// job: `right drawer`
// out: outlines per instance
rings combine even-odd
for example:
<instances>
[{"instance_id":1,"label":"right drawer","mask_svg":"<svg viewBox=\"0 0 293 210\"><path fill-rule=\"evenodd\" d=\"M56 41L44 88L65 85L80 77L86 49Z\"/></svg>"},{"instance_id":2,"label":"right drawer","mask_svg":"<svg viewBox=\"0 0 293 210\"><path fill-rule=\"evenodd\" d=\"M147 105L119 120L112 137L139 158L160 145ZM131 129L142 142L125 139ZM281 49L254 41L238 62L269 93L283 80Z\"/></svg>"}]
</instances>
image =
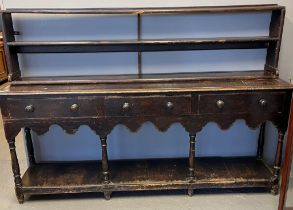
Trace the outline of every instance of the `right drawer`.
<instances>
[{"instance_id":1,"label":"right drawer","mask_svg":"<svg viewBox=\"0 0 293 210\"><path fill-rule=\"evenodd\" d=\"M279 113L283 111L286 96L286 92L270 92L268 93L235 93L203 94L199 95L199 100L198 113L201 114L229 113L257 113L261 112L272 113Z\"/></svg>"}]
</instances>

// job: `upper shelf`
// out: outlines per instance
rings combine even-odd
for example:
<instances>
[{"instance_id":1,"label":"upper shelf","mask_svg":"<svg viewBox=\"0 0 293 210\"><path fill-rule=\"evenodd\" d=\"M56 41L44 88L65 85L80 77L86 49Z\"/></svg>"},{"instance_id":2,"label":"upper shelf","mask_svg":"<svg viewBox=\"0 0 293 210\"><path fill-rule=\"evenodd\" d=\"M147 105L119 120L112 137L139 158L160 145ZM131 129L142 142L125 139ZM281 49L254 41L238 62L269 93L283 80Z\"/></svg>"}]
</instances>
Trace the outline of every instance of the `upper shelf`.
<instances>
[{"instance_id":1,"label":"upper shelf","mask_svg":"<svg viewBox=\"0 0 293 210\"><path fill-rule=\"evenodd\" d=\"M145 51L143 52L152 51L171 51L194 50L205 50L228 49L268 48L270 42L275 42L280 39L277 37L258 36L260 37L234 37L212 38L183 39L159 39L153 40L149 39L139 40L102 40L80 41L20 41L6 42L10 49L19 53L54 53L71 52L75 53L84 52L130 52Z\"/></svg>"},{"instance_id":2,"label":"upper shelf","mask_svg":"<svg viewBox=\"0 0 293 210\"><path fill-rule=\"evenodd\" d=\"M157 7L149 8L99 8L69 9L9 9L0 11L3 13L28 13L51 14L111 14L109 15L118 14L116 15L131 14L135 15L138 14L165 14L198 13L211 13L234 12L250 12L255 11L255 12L279 10L286 8L275 4L265 4L263 5L245 5L223 6L219 6L209 7L205 6L201 7L175 7L177 8L168 7L162 8L164 7L156 8Z\"/></svg>"},{"instance_id":3,"label":"upper shelf","mask_svg":"<svg viewBox=\"0 0 293 210\"><path fill-rule=\"evenodd\" d=\"M9 72L9 81L15 81L15 83L22 81L22 77L18 55L20 53L80 53L103 52L138 52L137 57L137 71L138 79L142 79L144 74L143 67L143 57L140 52L165 51L213 50L238 49L267 49L264 68L260 67L265 77L277 78L279 74L278 67L278 61L285 15L285 7L275 4L264 4L262 5L244 5L222 6L187 7L159 8L113 8L61 9L10 9L1 11L6 59ZM59 14L63 15L78 14L117 15L134 15L136 21L135 25L137 28L137 39L123 40L69 40L65 41L59 40L50 40L40 41L36 40L30 41L18 41L16 35L22 34L22 32L18 33L14 30L15 17L11 13L38 14ZM242 35L242 37L219 37L211 38L207 37L199 38L192 38L192 34L187 38L183 38L143 39L144 35L142 28L143 20L142 15L164 15L175 14L181 15L200 14L205 14L209 16L216 14L230 14L232 13L263 13L268 19L270 16L270 22L265 22L269 30L266 36L248 36ZM223 22L217 18L215 23L223 30L222 26ZM240 30L247 30L246 25L238 24ZM218 74L214 74L212 78L216 78ZM170 25L170 22L166 22L165 25ZM263 54L263 50L257 52ZM63 79L64 84L68 83ZM26 81L26 85L31 83ZM245 23L248 19L244 18ZM146 79L148 83L150 79ZM155 19L159 16L154 16ZM188 77L190 75L183 75Z\"/></svg>"}]
</instances>

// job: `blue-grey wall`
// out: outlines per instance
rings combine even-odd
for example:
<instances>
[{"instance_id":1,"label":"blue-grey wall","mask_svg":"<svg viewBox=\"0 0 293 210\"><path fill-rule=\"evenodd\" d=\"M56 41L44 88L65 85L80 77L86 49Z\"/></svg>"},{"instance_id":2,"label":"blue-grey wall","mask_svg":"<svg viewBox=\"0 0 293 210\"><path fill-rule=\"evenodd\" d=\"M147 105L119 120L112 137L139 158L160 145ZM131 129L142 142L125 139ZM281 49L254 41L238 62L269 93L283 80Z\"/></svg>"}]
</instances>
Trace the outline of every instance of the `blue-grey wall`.
<instances>
[{"instance_id":1,"label":"blue-grey wall","mask_svg":"<svg viewBox=\"0 0 293 210\"><path fill-rule=\"evenodd\" d=\"M71 16L57 15L42 15L23 16L15 15L16 20L15 29L21 31L21 35L16 37L19 40L67 40L82 39L86 40L99 39L134 39L137 37L136 30L136 16L96 16L90 15L86 16L82 15ZM260 13L246 14L218 15L152 16L142 16L142 38L148 39L171 38L176 38L242 36L265 36L269 34L270 13ZM230 71L253 70L263 69L266 54L266 50L262 49L247 49L243 50L201 51L177 52L147 52L142 54L143 73L151 73L209 71ZM88 53L86 54L30 54L24 55L20 61L23 76L47 76L82 75L133 73L137 72L137 53Z\"/></svg>"}]
</instances>

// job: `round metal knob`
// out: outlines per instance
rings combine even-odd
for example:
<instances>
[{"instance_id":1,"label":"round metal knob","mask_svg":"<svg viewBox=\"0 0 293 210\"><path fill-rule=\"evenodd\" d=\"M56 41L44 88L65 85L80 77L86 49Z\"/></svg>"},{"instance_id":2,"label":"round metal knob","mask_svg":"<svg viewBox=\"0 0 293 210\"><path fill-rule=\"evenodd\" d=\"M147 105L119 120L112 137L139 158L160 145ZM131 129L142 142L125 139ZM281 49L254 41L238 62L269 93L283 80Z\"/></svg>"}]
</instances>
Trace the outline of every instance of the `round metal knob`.
<instances>
[{"instance_id":1,"label":"round metal knob","mask_svg":"<svg viewBox=\"0 0 293 210\"><path fill-rule=\"evenodd\" d=\"M223 102L225 101L219 100L216 102L217 107L220 109L222 109L223 108L225 103Z\"/></svg>"},{"instance_id":2,"label":"round metal knob","mask_svg":"<svg viewBox=\"0 0 293 210\"><path fill-rule=\"evenodd\" d=\"M169 101L169 102L166 103L167 110L168 109L170 110L174 108L174 104L173 103Z\"/></svg>"},{"instance_id":3,"label":"round metal knob","mask_svg":"<svg viewBox=\"0 0 293 210\"><path fill-rule=\"evenodd\" d=\"M122 106L122 110L125 111L131 110L130 109L130 103L126 102L124 102Z\"/></svg>"},{"instance_id":4,"label":"round metal knob","mask_svg":"<svg viewBox=\"0 0 293 210\"><path fill-rule=\"evenodd\" d=\"M25 111L30 113L34 112L35 109L33 105L28 105L25 107Z\"/></svg>"},{"instance_id":5,"label":"round metal knob","mask_svg":"<svg viewBox=\"0 0 293 210\"><path fill-rule=\"evenodd\" d=\"M72 104L70 108L71 111L73 112L77 112L79 108L78 104Z\"/></svg>"},{"instance_id":6,"label":"round metal knob","mask_svg":"<svg viewBox=\"0 0 293 210\"><path fill-rule=\"evenodd\" d=\"M259 102L260 106L263 107L267 106L267 100L263 99L260 99Z\"/></svg>"}]
</instances>

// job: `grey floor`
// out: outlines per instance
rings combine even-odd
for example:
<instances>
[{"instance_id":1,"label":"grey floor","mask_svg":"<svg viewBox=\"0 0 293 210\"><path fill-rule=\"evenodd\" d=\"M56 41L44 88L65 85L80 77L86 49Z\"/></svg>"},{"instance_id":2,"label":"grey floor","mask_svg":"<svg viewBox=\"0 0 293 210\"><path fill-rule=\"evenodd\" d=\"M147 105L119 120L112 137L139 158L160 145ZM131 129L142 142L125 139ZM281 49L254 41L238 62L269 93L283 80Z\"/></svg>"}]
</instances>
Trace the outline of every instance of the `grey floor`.
<instances>
[{"instance_id":1,"label":"grey floor","mask_svg":"<svg viewBox=\"0 0 293 210\"><path fill-rule=\"evenodd\" d=\"M110 209L121 210L135 210L139 209L146 210L155 210L164 209L173 210L182 209L186 210L190 209L201 210L215 209L220 210L277 210L278 196L274 196L269 193L248 193L250 194L240 193L210 194L197 194L192 197L189 197L183 193L148 194L141 194L119 195L115 196L109 201L104 200L102 196L98 195L75 196L71 197L66 196L42 197L33 198L21 205L18 203L14 194L14 188L13 179L10 162L10 156L7 144L4 138L2 119L0 119L0 176L0 210L14 210L19 209L24 210L28 209L47 210L68 209L72 210L79 209L87 210L88 209L101 209L106 210ZM17 143L16 145L22 173L27 166L22 136L20 134L17 138ZM290 189L289 203L293 206L293 190Z\"/></svg>"}]
</instances>

